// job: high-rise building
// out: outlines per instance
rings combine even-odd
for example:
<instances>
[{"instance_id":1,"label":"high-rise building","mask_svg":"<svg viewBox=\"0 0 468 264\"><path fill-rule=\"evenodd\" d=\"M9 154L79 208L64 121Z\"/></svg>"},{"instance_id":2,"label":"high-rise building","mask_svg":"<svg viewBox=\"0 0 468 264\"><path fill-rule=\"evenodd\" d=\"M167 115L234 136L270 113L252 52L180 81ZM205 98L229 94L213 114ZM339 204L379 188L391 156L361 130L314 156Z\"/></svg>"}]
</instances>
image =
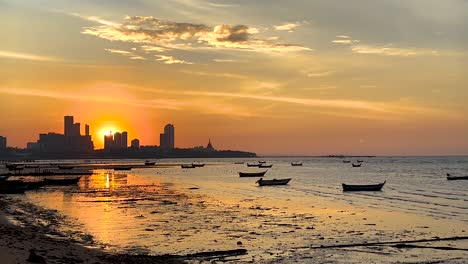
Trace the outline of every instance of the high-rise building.
<instances>
[{"instance_id":1,"label":"high-rise building","mask_svg":"<svg viewBox=\"0 0 468 264\"><path fill-rule=\"evenodd\" d=\"M5 150L7 147L7 138L2 136L0 136L0 151Z\"/></svg>"},{"instance_id":2,"label":"high-rise building","mask_svg":"<svg viewBox=\"0 0 468 264\"><path fill-rule=\"evenodd\" d=\"M64 135L67 136L71 136L73 134L73 130L74 118L73 116L64 116Z\"/></svg>"},{"instance_id":3,"label":"high-rise building","mask_svg":"<svg viewBox=\"0 0 468 264\"><path fill-rule=\"evenodd\" d=\"M90 136L90 128L88 124L85 124L85 136Z\"/></svg>"},{"instance_id":4,"label":"high-rise building","mask_svg":"<svg viewBox=\"0 0 468 264\"><path fill-rule=\"evenodd\" d=\"M131 148L135 150L138 150L140 147L140 141L137 139L133 139L131 142Z\"/></svg>"},{"instance_id":5,"label":"high-rise building","mask_svg":"<svg viewBox=\"0 0 468 264\"><path fill-rule=\"evenodd\" d=\"M174 149L175 145L175 139L174 126L171 124L167 124L164 128L164 133L160 134L160 147L166 149Z\"/></svg>"},{"instance_id":6,"label":"high-rise building","mask_svg":"<svg viewBox=\"0 0 468 264\"><path fill-rule=\"evenodd\" d=\"M75 136L76 137L81 135L81 130L80 123L74 123L73 125L73 129L72 136Z\"/></svg>"},{"instance_id":7,"label":"high-rise building","mask_svg":"<svg viewBox=\"0 0 468 264\"><path fill-rule=\"evenodd\" d=\"M114 135L114 141L113 148L116 149L121 149L122 145L122 134L120 132L116 132Z\"/></svg>"},{"instance_id":8,"label":"high-rise building","mask_svg":"<svg viewBox=\"0 0 468 264\"><path fill-rule=\"evenodd\" d=\"M109 151L110 151L113 146L114 142L114 138L112 133L110 130L110 133L105 135L104 136L104 150Z\"/></svg>"},{"instance_id":9,"label":"high-rise building","mask_svg":"<svg viewBox=\"0 0 468 264\"><path fill-rule=\"evenodd\" d=\"M122 133L121 147L123 148L126 149L128 148L128 133L129 132L125 131L123 132Z\"/></svg>"}]
</instances>

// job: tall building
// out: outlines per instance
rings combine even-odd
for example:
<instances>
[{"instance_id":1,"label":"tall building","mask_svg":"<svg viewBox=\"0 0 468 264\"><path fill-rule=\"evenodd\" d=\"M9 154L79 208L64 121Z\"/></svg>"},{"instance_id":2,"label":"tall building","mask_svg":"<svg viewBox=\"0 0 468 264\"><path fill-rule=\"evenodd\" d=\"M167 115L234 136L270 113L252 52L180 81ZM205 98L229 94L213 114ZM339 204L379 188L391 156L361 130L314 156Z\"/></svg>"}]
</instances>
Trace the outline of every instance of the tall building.
<instances>
[{"instance_id":1,"label":"tall building","mask_svg":"<svg viewBox=\"0 0 468 264\"><path fill-rule=\"evenodd\" d=\"M85 124L85 136L90 136L90 128L88 124Z\"/></svg>"},{"instance_id":2,"label":"tall building","mask_svg":"<svg viewBox=\"0 0 468 264\"><path fill-rule=\"evenodd\" d=\"M140 147L140 141L137 139L133 139L131 142L131 148L135 150L138 150Z\"/></svg>"},{"instance_id":3,"label":"tall building","mask_svg":"<svg viewBox=\"0 0 468 264\"><path fill-rule=\"evenodd\" d=\"M81 135L81 130L80 123L74 123L73 125L73 129L72 136L75 136L76 137Z\"/></svg>"},{"instance_id":4,"label":"tall building","mask_svg":"<svg viewBox=\"0 0 468 264\"><path fill-rule=\"evenodd\" d=\"M175 145L175 137L174 126L171 124L167 124L164 128L164 133L160 134L160 147L166 149L174 149Z\"/></svg>"},{"instance_id":5,"label":"tall building","mask_svg":"<svg viewBox=\"0 0 468 264\"><path fill-rule=\"evenodd\" d=\"M114 135L114 143L113 145L114 149L121 149L122 145L122 134L120 132L116 132Z\"/></svg>"},{"instance_id":6,"label":"tall building","mask_svg":"<svg viewBox=\"0 0 468 264\"><path fill-rule=\"evenodd\" d=\"M128 148L128 133L129 132L125 131L123 132L122 133L121 147L123 148L126 149Z\"/></svg>"},{"instance_id":7,"label":"tall building","mask_svg":"<svg viewBox=\"0 0 468 264\"><path fill-rule=\"evenodd\" d=\"M7 138L2 136L0 136L0 151L5 150L6 150L7 146Z\"/></svg>"},{"instance_id":8,"label":"tall building","mask_svg":"<svg viewBox=\"0 0 468 264\"><path fill-rule=\"evenodd\" d=\"M64 135L67 136L71 136L73 134L73 130L74 118L73 116L64 116Z\"/></svg>"},{"instance_id":9,"label":"tall building","mask_svg":"<svg viewBox=\"0 0 468 264\"><path fill-rule=\"evenodd\" d=\"M104 136L104 150L109 151L111 150L114 144L114 138L112 133L110 130L110 133L105 135Z\"/></svg>"}]
</instances>

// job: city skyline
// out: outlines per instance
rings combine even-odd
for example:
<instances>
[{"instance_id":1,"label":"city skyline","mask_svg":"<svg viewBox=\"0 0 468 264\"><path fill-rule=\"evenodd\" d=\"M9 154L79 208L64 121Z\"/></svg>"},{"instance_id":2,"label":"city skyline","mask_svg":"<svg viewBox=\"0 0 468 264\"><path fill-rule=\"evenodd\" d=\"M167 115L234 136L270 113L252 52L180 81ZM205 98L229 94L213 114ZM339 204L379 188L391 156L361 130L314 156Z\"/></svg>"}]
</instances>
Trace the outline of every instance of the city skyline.
<instances>
[{"instance_id":1,"label":"city skyline","mask_svg":"<svg viewBox=\"0 0 468 264\"><path fill-rule=\"evenodd\" d=\"M0 135L7 135L9 145L23 147L37 134L46 131L60 131L62 124L58 120L69 112L88 123L97 148L103 148L102 133L110 128L114 131L126 131L146 145L158 145L161 126L172 123L177 125L177 146L184 147L205 144L208 137L215 139L216 145L223 149L240 149L263 154L296 155L323 155L337 153L357 155L468 155L468 107L466 103L468 78L465 72L468 65L467 3L463 1L410 0L406 1L296 1L172 0L138 0L129 2L93 1L71 3L53 0L37 1L2 0L0 4L0 21L9 26L0 29L8 41L0 42Z\"/></svg>"}]
</instances>

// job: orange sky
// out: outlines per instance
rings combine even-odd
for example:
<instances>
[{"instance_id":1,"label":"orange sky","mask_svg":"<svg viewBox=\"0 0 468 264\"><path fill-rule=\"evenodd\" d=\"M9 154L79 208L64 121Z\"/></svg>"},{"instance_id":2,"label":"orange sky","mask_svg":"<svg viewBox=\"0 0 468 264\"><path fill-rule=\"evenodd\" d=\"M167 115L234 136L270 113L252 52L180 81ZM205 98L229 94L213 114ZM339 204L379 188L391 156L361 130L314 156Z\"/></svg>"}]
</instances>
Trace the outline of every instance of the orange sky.
<instances>
[{"instance_id":1,"label":"orange sky","mask_svg":"<svg viewBox=\"0 0 468 264\"><path fill-rule=\"evenodd\" d=\"M7 136L9 145L25 147L26 142L38 140L38 133L63 132L63 115L74 115L76 123L90 124L95 146L102 147L102 130L111 129L129 132L129 139L138 138L142 145L159 145L159 135L167 122L175 125L177 148L205 145L210 137L217 148L246 150L264 154L317 155L343 153L352 154L399 155L468 155L468 113L467 36L461 31L468 26L466 4L449 1L441 3L410 1L394 3L347 4L326 3L295 1L277 3L222 1L216 5L209 5L203 0L179 1L131 1L131 6L104 1L97 3L66 3L50 0L39 4L34 1L5 1L0 3L1 34L8 37L0 45L0 135Z\"/></svg>"}]
</instances>

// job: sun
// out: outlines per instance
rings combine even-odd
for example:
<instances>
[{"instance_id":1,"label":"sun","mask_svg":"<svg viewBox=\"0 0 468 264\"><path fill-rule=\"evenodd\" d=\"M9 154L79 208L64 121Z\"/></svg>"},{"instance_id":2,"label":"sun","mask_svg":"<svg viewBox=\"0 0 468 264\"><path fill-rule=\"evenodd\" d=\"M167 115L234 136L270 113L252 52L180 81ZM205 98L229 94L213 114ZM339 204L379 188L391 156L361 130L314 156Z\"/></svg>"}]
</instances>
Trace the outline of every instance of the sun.
<instances>
[{"instance_id":1,"label":"sun","mask_svg":"<svg viewBox=\"0 0 468 264\"><path fill-rule=\"evenodd\" d=\"M101 137L105 136L112 135L116 132L118 132L118 130L116 128L112 127L107 127L103 128L99 130L99 134Z\"/></svg>"}]
</instances>

